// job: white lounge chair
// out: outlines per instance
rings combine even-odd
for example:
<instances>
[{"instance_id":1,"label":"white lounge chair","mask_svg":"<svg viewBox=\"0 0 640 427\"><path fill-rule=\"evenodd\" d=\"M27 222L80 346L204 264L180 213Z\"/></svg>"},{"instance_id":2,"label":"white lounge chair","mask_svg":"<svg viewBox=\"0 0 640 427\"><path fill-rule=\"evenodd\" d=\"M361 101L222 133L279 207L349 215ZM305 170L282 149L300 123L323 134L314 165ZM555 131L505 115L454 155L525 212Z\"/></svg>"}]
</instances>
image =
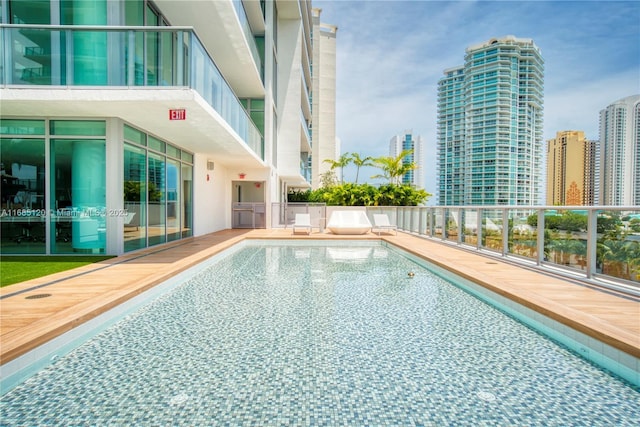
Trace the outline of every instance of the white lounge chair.
<instances>
[{"instance_id":1,"label":"white lounge chair","mask_svg":"<svg viewBox=\"0 0 640 427\"><path fill-rule=\"evenodd\" d=\"M360 210L354 211L333 211L326 227L334 234L364 234L371 230L371 224L364 211Z\"/></svg>"},{"instance_id":2,"label":"white lounge chair","mask_svg":"<svg viewBox=\"0 0 640 427\"><path fill-rule=\"evenodd\" d=\"M135 227L136 230L138 230L138 225L134 224L131 224L136 214L135 212L128 212L124 220L124 226L127 227Z\"/></svg>"},{"instance_id":3,"label":"white lounge chair","mask_svg":"<svg viewBox=\"0 0 640 427\"><path fill-rule=\"evenodd\" d=\"M312 228L310 220L310 214L306 213L296 213L295 220L293 226L293 234L295 234L297 229L301 229L307 232L308 236L312 232Z\"/></svg>"},{"instance_id":4,"label":"white lounge chair","mask_svg":"<svg viewBox=\"0 0 640 427\"><path fill-rule=\"evenodd\" d=\"M382 231L389 231L393 230L397 236L397 226L390 223L389 219L387 214L374 214L373 217L374 221L374 225L371 230L379 235L380 235Z\"/></svg>"}]
</instances>

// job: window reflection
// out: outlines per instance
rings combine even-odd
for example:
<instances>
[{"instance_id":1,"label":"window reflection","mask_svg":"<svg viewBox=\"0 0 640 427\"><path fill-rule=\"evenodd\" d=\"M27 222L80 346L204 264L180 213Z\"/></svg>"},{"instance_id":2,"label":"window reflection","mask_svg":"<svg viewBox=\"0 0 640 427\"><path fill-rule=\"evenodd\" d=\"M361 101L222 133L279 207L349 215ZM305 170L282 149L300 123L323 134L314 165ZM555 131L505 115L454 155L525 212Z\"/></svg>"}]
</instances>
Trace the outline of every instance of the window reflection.
<instances>
[{"instance_id":1,"label":"window reflection","mask_svg":"<svg viewBox=\"0 0 640 427\"><path fill-rule=\"evenodd\" d=\"M41 254L46 252L46 238L45 234L46 226L46 212L44 204L45 176L45 141L40 139L2 138L0 142L0 162L1 195L2 209L0 213L1 236L0 245L1 253L30 254Z\"/></svg>"},{"instance_id":2,"label":"window reflection","mask_svg":"<svg viewBox=\"0 0 640 427\"><path fill-rule=\"evenodd\" d=\"M146 173L146 150L129 144L125 144L124 153L124 211L126 214L124 221L124 252L146 247L146 190L147 186Z\"/></svg>"},{"instance_id":3,"label":"window reflection","mask_svg":"<svg viewBox=\"0 0 640 427\"><path fill-rule=\"evenodd\" d=\"M51 168L53 176L51 187L52 201L51 205L52 253L105 253L106 245L106 177L105 140L82 140L56 139L51 141Z\"/></svg>"}]
</instances>

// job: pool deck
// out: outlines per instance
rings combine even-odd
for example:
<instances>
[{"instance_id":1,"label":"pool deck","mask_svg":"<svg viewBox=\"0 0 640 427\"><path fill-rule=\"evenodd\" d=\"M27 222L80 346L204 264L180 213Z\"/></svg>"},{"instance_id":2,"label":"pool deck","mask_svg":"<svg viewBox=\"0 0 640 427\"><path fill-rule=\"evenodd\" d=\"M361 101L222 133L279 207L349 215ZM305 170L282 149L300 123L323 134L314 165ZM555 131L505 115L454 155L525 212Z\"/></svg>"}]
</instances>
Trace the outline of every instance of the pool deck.
<instances>
[{"instance_id":1,"label":"pool deck","mask_svg":"<svg viewBox=\"0 0 640 427\"><path fill-rule=\"evenodd\" d=\"M585 334L640 359L640 302L589 287L552 275L517 266L500 260L401 232L397 234L336 235L314 231L311 235L301 234L293 235L291 229L268 229L264 230L226 230L139 251L94 264L5 287L0 289L0 364L4 364L155 286L245 239L352 239L384 240Z\"/></svg>"}]
</instances>

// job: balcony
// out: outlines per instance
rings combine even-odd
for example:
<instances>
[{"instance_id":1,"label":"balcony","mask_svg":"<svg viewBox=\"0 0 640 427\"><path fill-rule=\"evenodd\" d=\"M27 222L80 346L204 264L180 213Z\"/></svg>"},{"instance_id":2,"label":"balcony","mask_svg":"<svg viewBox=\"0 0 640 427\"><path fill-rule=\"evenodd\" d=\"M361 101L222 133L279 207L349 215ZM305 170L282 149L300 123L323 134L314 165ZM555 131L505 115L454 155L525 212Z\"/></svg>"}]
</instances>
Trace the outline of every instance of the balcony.
<instances>
[{"instance_id":1,"label":"balcony","mask_svg":"<svg viewBox=\"0 0 640 427\"><path fill-rule=\"evenodd\" d=\"M215 110L215 116L225 124L214 129L202 129L203 133L229 133L228 128L233 130L233 137L227 137L229 146L234 146L233 139L238 138L260 159L264 161L262 136L245 109L192 28L188 27L98 27L1 25L0 30L2 47L11 46L12 52L3 52L0 83L4 89L19 88L23 89L49 87L72 88L78 105L53 105L62 95L71 96L68 91L62 92L56 91L53 96L40 91L39 96L52 96L50 108L38 105L38 98L30 100L31 104L22 104L14 110L16 114L51 114L52 109L62 115L67 107L69 115L78 115L78 109L87 114L120 116L119 112L128 108L132 117L138 116L140 124L155 131L154 121L149 119L151 108L158 108L166 116L167 107L180 103L192 106L192 111L211 122L212 114L188 89L196 92L208 106ZM82 90L92 91L93 95L88 95L96 111L78 106L84 99L78 99ZM22 100L19 93L13 101L6 98L5 111ZM95 103L95 91L103 90L99 99L102 103ZM180 131L174 136L180 140ZM166 135L173 136L168 129Z\"/></svg>"}]
</instances>

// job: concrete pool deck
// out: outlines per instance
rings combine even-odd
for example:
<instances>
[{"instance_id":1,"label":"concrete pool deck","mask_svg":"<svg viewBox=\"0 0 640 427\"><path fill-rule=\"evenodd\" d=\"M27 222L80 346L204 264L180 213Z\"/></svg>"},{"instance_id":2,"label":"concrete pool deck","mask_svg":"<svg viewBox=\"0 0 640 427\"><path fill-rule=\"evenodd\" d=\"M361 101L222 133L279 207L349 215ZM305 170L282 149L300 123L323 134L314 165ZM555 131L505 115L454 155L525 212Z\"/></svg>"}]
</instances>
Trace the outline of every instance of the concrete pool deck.
<instances>
[{"instance_id":1,"label":"concrete pool deck","mask_svg":"<svg viewBox=\"0 0 640 427\"><path fill-rule=\"evenodd\" d=\"M111 309L245 239L264 239L383 240L465 278L524 306L634 357L640 359L640 302L619 296L546 273L536 271L449 245L401 232L393 234L336 235L315 231L310 234L292 234L292 229L264 229L260 230L226 230L139 251L90 265L5 287L0 290L0 364L4 364Z\"/></svg>"}]
</instances>

